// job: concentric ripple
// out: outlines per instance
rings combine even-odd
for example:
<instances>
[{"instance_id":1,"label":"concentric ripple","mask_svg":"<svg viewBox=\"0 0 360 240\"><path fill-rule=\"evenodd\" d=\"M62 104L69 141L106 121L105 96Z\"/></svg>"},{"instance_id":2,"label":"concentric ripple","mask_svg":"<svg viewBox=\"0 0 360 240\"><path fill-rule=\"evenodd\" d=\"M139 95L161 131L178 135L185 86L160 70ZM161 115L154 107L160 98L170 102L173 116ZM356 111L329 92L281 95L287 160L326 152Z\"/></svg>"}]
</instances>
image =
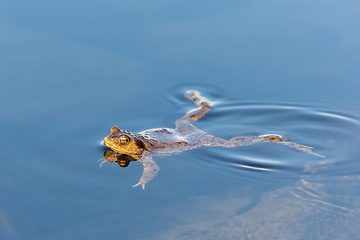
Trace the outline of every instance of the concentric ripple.
<instances>
[{"instance_id":1,"label":"concentric ripple","mask_svg":"<svg viewBox=\"0 0 360 240\"><path fill-rule=\"evenodd\" d=\"M313 147L313 151L326 157L325 159L305 153L289 147L274 143L257 143L251 146L240 147L231 149L219 148L210 148L202 149L198 157L207 164L215 165L228 173L243 179L263 178L261 174L254 175L253 172L264 172L274 174L279 178L297 178L301 175L317 174L343 176L360 174L360 160L355 156L359 156L360 130L360 122L358 118L348 113L342 113L318 107L282 104L251 103L234 102L217 104L206 117L207 121L195 123L197 126L211 134L225 139L229 139L236 136L250 136L268 134L277 134L291 141L304 145Z\"/></svg>"}]
</instances>

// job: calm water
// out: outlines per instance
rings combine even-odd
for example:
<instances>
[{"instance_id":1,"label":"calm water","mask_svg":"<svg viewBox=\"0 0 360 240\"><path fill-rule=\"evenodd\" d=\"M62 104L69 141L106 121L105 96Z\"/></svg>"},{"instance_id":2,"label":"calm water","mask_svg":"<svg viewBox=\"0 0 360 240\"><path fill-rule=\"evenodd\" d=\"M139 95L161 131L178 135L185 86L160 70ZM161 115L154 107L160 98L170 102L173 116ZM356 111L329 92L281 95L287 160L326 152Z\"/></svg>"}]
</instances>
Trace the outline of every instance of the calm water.
<instances>
[{"instance_id":1,"label":"calm water","mask_svg":"<svg viewBox=\"0 0 360 240\"><path fill-rule=\"evenodd\" d=\"M0 90L1 110L0 227L0 239L337 239L357 239L360 235L360 148L360 39L359 1L303 1L298 3L259 1L211 1L151 1L37 1L21 2L4 0L0 4ZM205 118L196 122L196 126L216 136L228 139L235 136L277 134L301 144L312 146L314 151L327 157L320 158L277 144L263 143L231 149L205 148L156 159L161 168L159 175L147 185L145 190L130 187L141 177L142 167L134 161L125 169L109 162L99 167L105 148L99 144L113 125L136 132L155 127L174 127L174 122L194 106L183 95L187 89L195 89L217 103Z\"/></svg>"}]
</instances>

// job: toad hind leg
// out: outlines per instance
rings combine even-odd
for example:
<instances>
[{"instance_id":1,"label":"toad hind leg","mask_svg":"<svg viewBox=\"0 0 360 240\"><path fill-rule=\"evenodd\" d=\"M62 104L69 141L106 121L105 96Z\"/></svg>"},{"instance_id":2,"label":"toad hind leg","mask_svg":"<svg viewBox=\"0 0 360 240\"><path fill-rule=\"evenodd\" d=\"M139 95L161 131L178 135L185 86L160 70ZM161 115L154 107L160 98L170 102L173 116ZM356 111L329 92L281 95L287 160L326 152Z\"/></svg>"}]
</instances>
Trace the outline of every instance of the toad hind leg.
<instances>
[{"instance_id":1,"label":"toad hind leg","mask_svg":"<svg viewBox=\"0 0 360 240\"><path fill-rule=\"evenodd\" d=\"M213 135L206 135L205 138L209 138L210 141L202 141L205 142L204 146L211 147L215 147L217 146L231 148L241 146L246 146L254 144L261 141L268 142L277 143L282 144L300 151L313 155L320 157L325 158L325 157L312 151L312 147L299 144L288 140L278 135L273 135L251 136L243 136L231 138L230 140L226 140L212 136Z\"/></svg>"},{"instance_id":2,"label":"toad hind leg","mask_svg":"<svg viewBox=\"0 0 360 240\"><path fill-rule=\"evenodd\" d=\"M312 151L312 147L298 144L299 143L292 142L278 135L247 136L243 137L235 137L229 140L228 141L211 135L205 134L200 141L202 142L204 146L213 146L232 147L252 145L253 144L260 141L270 142L282 144L306 153L325 158L325 157ZM191 131L200 131L193 125L185 122L188 120L196 121L204 116L208 112L210 111L211 107L215 103L202 96L201 97L199 92L194 90L190 90L186 92L185 97L189 99L195 103L198 107L186 113L181 119L176 122L176 129L181 132L185 133L189 133Z\"/></svg>"},{"instance_id":3,"label":"toad hind leg","mask_svg":"<svg viewBox=\"0 0 360 240\"><path fill-rule=\"evenodd\" d=\"M194 90L190 90L186 92L185 97L194 102L198 107L186 113L182 118L184 120L190 120L195 121L203 117L206 113L210 111L212 105L214 105L214 103L202 96L200 96L199 92Z\"/></svg>"}]
</instances>

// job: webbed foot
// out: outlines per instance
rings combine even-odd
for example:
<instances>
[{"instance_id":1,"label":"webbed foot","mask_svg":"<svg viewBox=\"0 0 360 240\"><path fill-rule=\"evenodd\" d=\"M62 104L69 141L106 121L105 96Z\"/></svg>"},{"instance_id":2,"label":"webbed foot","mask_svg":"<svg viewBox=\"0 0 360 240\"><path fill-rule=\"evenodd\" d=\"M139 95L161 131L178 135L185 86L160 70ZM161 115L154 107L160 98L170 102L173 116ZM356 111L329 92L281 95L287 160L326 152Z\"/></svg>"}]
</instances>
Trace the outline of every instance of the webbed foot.
<instances>
[{"instance_id":1,"label":"webbed foot","mask_svg":"<svg viewBox=\"0 0 360 240\"><path fill-rule=\"evenodd\" d=\"M132 186L135 187L136 187L141 185L143 190L145 189L145 184L147 183L143 183L140 181L136 184Z\"/></svg>"},{"instance_id":2,"label":"webbed foot","mask_svg":"<svg viewBox=\"0 0 360 240\"><path fill-rule=\"evenodd\" d=\"M201 96L199 92L194 90L190 90L186 92L185 97L195 103L198 107L186 113L182 118L182 119L195 121L203 117L206 113L210 111L211 106L215 104L213 102L202 96Z\"/></svg>"},{"instance_id":3,"label":"webbed foot","mask_svg":"<svg viewBox=\"0 0 360 240\"><path fill-rule=\"evenodd\" d=\"M259 139L263 140L263 141L279 143L290 147L306 153L320 157L325 158L326 158L325 156L318 154L312 151L312 149L313 147L308 146L299 144L294 142L292 142L287 139L280 137L282 136L276 135L271 134L269 135L265 135L259 136Z\"/></svg>"},{"instance_id":4,"label":"webbed foot","mask_svg":"<svg viewBox=\"0 0 360 240\"><path fill-rule=\"evenodd\" d=\"M138 183L132 186L135 187L139 186L141 185L143 190L145 189L145 185L154 178L155 178L157 174L160 170L160 168L153 160L151 156L142 156L144 157L138 160L141 162L141 166L143 166L143 172L141 177Z\"/></svg>"}]
</instances>

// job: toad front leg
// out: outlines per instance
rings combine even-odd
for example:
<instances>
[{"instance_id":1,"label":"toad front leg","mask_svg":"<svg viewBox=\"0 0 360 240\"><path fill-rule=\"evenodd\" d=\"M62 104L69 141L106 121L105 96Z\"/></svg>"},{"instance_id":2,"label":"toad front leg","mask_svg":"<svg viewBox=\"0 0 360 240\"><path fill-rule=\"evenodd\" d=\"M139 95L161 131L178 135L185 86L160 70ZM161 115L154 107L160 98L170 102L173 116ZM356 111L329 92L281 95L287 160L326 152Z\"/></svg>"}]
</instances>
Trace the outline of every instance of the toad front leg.
<instances>
[{"instance_id":1,"label":"toad front leg","mask_svg":"<svg viewBox=\"0 0 360 240\"><path fill-rule=\"evenodd\" d=\"M150 155L144 155L141 159L137 160L140 161L142 166L143 166L143 172L141 177L138 183L133 186L134 187L140 186L141 185L143 189L145 189L145 185L150 181L155 178L155 177L160 170L160 168L152 158Z\"/></svg>"}]
</instances>

